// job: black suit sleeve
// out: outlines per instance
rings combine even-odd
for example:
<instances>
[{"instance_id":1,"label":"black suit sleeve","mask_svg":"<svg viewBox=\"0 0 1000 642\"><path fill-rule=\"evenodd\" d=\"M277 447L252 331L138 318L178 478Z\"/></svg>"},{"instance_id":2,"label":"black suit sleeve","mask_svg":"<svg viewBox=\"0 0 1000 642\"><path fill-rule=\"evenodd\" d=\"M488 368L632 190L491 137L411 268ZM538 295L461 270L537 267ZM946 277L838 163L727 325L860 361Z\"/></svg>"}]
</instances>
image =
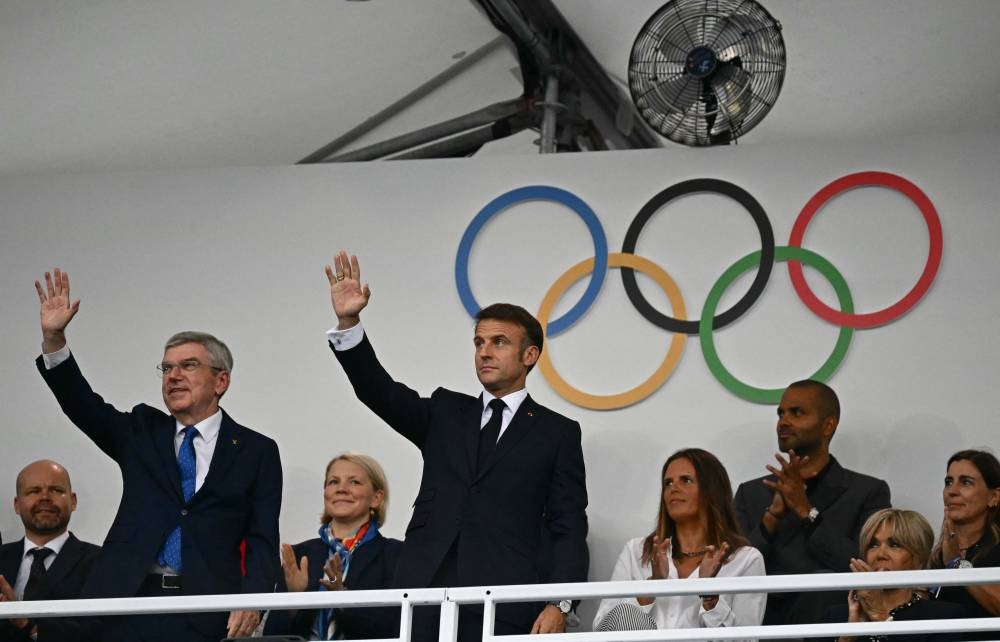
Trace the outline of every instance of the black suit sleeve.
<instances>
[{"instance_id":1,"label":"black suit sleeve","mask_svg":"<svg viewBox=\"0 0 1000 642\"><path fill-rule=\"evenodd\" d=\"M119 451L122 442L114 437L118 431L128 427L128 413L121 412L110 404L106 403L101 396L94 392L80 370L74 356L71 355L68 359L51 369L46 368L41 355L36 360L36 365L46 383L52 391L66 416L92 440L104 452L117 462L121 459Z\"/></svg>"},{"instance_id":2,"label":"black suit sleeve","mask_svg":"<svg viewBox=\"0 0 1000 642\"><path fill-rule=\"evenodd\" d=\"M557 456L549 488L545 512L545 524L548 531L551 562L545 581L553 583L586 581L589 565L589 553L586 542L588 524L586 516L587 498L584 461L582 451L580 425L576 422L569 422L562 433Z\"/></svg>"},{"instance_id":3,"label":"black suit sleeve","mask_svg":"<svg viewBox=\"0 0 1000 642\"><path fill-rule=\"evenodd\" d=\"M366 334L361 343L351 349L337 351L331 342L330 347L346 373L358 399L390 426L394 430L422 449L430 428L430 400L422 397L415 391L401 383L394 381L380 363Z\"/></svg>"},{"instance_id":4,"label":"black suit sleeve","mask_svg":"<svg viewBox=\"0 0 1000 642\"><path fill-rule=\"evenodd\" d=\"M736 515L744 536L748 539L751 545L759 550L766 560L771 552L771 536L764 528L762 523L763 511L758 509L751 500L753 492L747 488L748 484L762 482L754 481L741 483L737 489L734 499Z\"/></svg>"}]
</instances>

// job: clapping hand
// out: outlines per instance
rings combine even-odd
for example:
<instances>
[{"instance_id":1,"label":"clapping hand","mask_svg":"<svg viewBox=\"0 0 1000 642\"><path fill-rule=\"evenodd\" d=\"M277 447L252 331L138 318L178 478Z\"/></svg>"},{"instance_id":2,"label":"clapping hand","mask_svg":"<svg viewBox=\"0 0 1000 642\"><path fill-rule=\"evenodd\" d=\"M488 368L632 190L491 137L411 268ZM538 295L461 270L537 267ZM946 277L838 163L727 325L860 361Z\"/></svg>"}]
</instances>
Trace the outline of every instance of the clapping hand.
<instances>
[{"instance_id":1,"label":"clapping hand","mask_svg":"<svg viewBox=\"0 0 1000 642\"><path fill-rule=\"evenodd\" d=\"M888 610L883 599L883 591L876 589L867 589L863 590L853 590L848 593L849 622L864 621L884 621L888 616ZM851 572L872 572L875 570L863 559L852 558L849 564Z\"/></svg>"},{"instance_id":2,"label":"clapping hand","mask_svg":"<svg viewBox=\"0 0 1000 642\"><path fill-rule=\"evenodd\" d=\"M327 562L324 568L325 576L319 580L320 584L328 590L334 591L345 590L343 578L341 557L338 555L333 555Z\"/></svg>"},{"instance_id":3,"label":"clapping hand","mask_svg":"<svg viewBox=\"0 0 1000 642\"><path fill-rule=\"evenodd\" d=\"M705 554L699 566L699 577L704 578L711 578L716 576L719 570L725 561L730 549L728 542L724 542L717 550L713 545L706 546Z\"/></svg>"},{"instance_id":4,"label":"clapping hand","mask_svg":"<svg viewBox=\"0 0 1000 642\"><path fill-rule=\"evenodd\" d=\"M793 450L789 450L787 462L780 454L776 453L775 457L780 467L769 465L765 466L776 478L775 480L765 479L763 483L776 492L781 494L785 507L793 512L801 519L805 519L812 507L806 494L806 480L815 476L816 472L806 473L802 469L809 461L809 456L799 457Z\"/></svg>"},{"instance_id":5,"label":"clapping hand","mask_svg":"<svg viewBox=\"0 0 1000 642\"><path fill-rule=\"evenodd\" d=\"M655 580L666 579L669 574L668 552L671 546L671 540L668 536L661 541L658 535L654 535L653 540L652 573L651 579Z\"/></svg>"},{"instance_id":6,"label":"clapping hand","mask_svg":"<svg viewBox=\"0 0 1000 642\"><path fill-rule=\"evenodd\" d=\"M289 592L300 592L305 591L308 584L308 560L305 555L297 562L293 548L288 544L283 543L281 546L281 561L287 588Z\"/></svg>"},{"instance_id":7,"label":"clapping hand","mask_svg":"<svg viewBox=\"0 0 1000 642\"><path fill-rule=\"evenodd\" d=\"M4 576L0 574L0 602L12 602L17 600L13 587L9 584ZM28 618L17 618L9 620L11 626L17 629L24 629L28 624Z\"/></svg>"}]
</instances>

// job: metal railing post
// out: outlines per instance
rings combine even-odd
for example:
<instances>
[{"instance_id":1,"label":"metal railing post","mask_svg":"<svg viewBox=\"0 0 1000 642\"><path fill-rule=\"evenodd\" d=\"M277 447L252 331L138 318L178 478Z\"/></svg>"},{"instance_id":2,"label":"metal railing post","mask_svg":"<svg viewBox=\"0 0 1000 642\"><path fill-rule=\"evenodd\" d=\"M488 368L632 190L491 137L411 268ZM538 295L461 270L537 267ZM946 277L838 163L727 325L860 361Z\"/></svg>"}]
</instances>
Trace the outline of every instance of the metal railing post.
<instances>
[{"instance_id":1,"label":"metal railing post","mask_svg":"<svg viewBox=\"0 0 1000 642\"><path fill-rule=\"evenodd\" d=\"M413 603L405 595L401 603L400 619L399 638L400 642L410 642L412 635Z\"/></svg>"},{"instance_id":2,"label":"metal railing post","mask_svg":"<svg viewBox=\"0 0 1000 642\"><path fill-rule=\"evenodd\" d=\"M495 625L495 603L491 597L487 595L484 600L483 605L483 641L493 641Z\"/></svg>"},{"instance_id":3,"label":"metal railing post","mask_svg":"<svg viewBox=\"0 0 1000 642\"><path fill-rule=\"evenodd\" d=\"M440 613L439 636L439 642L456 642L458 633L458 604L448 599L446 594L445 600L441 604Z\"/></svg>"}]
</instances>

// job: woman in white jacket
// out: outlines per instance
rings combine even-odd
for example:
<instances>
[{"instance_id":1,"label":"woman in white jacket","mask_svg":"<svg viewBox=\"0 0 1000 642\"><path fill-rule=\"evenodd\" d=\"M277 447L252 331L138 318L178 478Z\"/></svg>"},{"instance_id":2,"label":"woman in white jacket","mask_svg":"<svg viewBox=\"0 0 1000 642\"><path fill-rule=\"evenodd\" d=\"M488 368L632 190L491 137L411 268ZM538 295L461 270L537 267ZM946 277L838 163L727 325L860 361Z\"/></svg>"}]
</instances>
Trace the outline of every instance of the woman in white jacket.
<instances>
[{"instance_id":1,"label":"woman in white jacket","mask_svg":"<svg viewBox=\"0 0 1000 642\"><path fill-rule=\"evenodd\" d=\"M702 449L690 448L676 452L667 459L661 471L662 492L655 529L648 536L631 539L625 545L611 577L611 581L674 579L765 575L765 564L760 552L749 545L740 532L733 505L731 484L725 469L715 456ZM594 622L594 629L598 631L761 625L766 603L766 593L743 594L702 595L620 598L602 600Z\"/></svg>"}]
</instances>

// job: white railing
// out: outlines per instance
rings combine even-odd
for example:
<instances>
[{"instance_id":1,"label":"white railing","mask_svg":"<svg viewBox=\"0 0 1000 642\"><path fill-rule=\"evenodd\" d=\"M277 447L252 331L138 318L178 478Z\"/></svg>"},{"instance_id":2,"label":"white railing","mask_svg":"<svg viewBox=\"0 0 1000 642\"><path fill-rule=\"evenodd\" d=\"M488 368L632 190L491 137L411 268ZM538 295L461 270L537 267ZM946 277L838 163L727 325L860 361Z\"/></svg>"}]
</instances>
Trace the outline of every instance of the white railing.
<instances>
[{"instance_id":1,"label":"white railing","mask_svg":"<svg viewBox=\"0 0 1000 642\"><path fill-rule=\"evenodd\" d=\"M88 616L216 611L391 606L401 606L400 637L391 640L409 642L414 605L441 605L440 642L455 641L459 604L484 604L484 642L536 642L537 638L522 635L493 637L493 622L496 603L615 597L806 591L822 591L896 587L1000 584L1000 568L979 568L975 569L741 577L676 580L580 583L467 587L452 588L219 595L20 602L0 602L0 619L17 617ZM1000 631L1000 617L962 619L768 626L754 626L619 632L579 632L559 634L545 638L551 642L604 642L612 636L616 642L645 642L681 640L779 639L808 637L829 639L841 635L862 635L955 632Z\"/></svg>"}]
</instances>

